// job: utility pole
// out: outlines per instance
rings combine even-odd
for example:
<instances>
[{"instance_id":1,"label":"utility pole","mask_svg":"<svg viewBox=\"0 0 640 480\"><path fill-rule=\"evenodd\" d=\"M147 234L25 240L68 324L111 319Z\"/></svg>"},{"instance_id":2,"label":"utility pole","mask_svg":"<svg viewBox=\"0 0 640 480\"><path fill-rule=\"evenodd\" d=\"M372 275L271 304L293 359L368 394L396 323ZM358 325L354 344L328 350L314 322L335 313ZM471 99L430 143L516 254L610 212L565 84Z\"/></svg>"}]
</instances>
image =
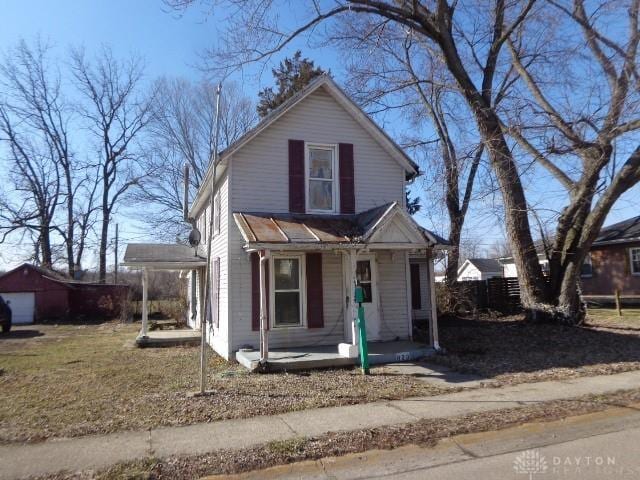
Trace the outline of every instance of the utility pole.
<instances>
[{"instance_id":1,"label":"utility pole","mask_svg":"<svg viewBox=\"0 0 640 480\"><path fill-rule=\"evenodd\" d=\"M218 159L218 152L220 104L222 86L221 82L217 88L215 125L214 148L211 170L209 207L210 211L208 222L208 234L206 238L207 242L207 259L205 285L205 310L201 316L201 341L200 364L200 395L206 395L206 327L207 323L212 323L213 306L212 283L212 247L214 232L214 209L216 170Z\"/></svg>"},{"instance_id":2,"label":"utility pole","mask_svg":"<svg viewBox=\"0 0 640 480\"><path fill-rule=\"evenodd\" d=\"M115 253L114 272L114 283L118 283L118 249L119 237L118 228L119 224L117 223L116 222L115 229L115 249L114 255Z\"/></svg>"}]
</instances>

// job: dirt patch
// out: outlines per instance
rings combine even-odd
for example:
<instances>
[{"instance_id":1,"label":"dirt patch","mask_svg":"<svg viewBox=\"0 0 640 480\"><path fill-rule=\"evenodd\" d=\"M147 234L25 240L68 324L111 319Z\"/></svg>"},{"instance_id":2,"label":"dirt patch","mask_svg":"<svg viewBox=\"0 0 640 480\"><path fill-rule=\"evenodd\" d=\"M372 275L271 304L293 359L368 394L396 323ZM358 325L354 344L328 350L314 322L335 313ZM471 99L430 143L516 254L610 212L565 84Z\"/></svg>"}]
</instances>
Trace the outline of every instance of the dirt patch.
<instances>
[{"instance_id":1,"label":"dirt patch","mask_svg":"<svg viewBox=\"0 0 640 480\"><path fill-rule=\"evenodd\" d=\"M70 437L90 434L143 429L160 426L172 426L281 413L288 411L439 394L451 390L426 384L408 375L399 376L388 374L381 368L372 369L372 376L364 377L355 369L345 369L261 375L251 374L237 364L228 362L210 351L209 362L209 387L216 391L214 396L194 397L187 395L198 388L199 347L182 347L158 349L139 349L132 346L140 324L105 323L100 325L36 325L28 328L37 331L37 335L25 337L20 335L21 326L9 337L0 340L0 390L4 399L0 404L0 442L38 441L53 437Z\"/></svg>"},{"instance_id":2,"label":"dirt patch","mask_svg":"<svg viewBox=\"0 0 640 480\"><path fill-rule=\"evenodd\" d=\"M62 473L38 478L38 480L62 480L95 478L102 480L133 478L156 480L174 479L178 480L198 478L207 475L239 473L278 465L366 451L376 449L389 449L411 444L423 446L433 446L441 439L456 435L497 430L534 421L552 421L571 416L600 411L613 407L636 405L640 402L640 388L596 396L590 395L568 400L552 401L528 406L442 419L426 420L408 424L329 434L312 438L300 438L266 444L255 448L240 450L224 450L204 455L172 457L164 460L146 459L139 461L119 464L99 472L89 471L70 474Z\"/></svg>"},{"instance_id":3,"label":"dirt patch","mask_svg":"<svg viewBox=\"0 0 640 480\"><path fill-rule=\"evenodd\" d=\"M452 318L442 319L440 323L440 339L446 350L446 354L433 357L430 361L447 366L459 372L474 374L487 378L492 386L617 373L625 371L640 369L640 331L628 330L618 331L611 328L616 325L612 320L605 321L591 316L587 326L573 327L559 325L526 323L519 315L500 318L482 318L478 319ZM640 318L635 320L629 315L625 321L640 324Z\"/></svg>"}]
</instances>

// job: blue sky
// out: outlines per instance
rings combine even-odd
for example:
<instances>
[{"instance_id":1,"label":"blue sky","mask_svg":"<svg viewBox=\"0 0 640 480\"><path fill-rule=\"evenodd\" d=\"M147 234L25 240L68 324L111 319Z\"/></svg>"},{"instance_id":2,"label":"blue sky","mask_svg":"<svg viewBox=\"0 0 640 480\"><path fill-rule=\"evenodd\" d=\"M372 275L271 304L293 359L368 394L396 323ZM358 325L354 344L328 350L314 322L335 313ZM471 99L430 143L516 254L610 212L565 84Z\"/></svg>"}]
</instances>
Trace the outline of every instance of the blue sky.
<instances>
[{"instance_id":1,"label":"blue sky","mask_svg":"<svg viewBox=\"0 0 640 480\"><path fill-rule=\"evenodd\" d=\"M204 6L197 3L183 14L171 11L159 0L103 0L99 1L63 0L4 0L2 11L3 26L0 30L0 50L4 51L22 38L31 41L39 35L53 45L62 62L68 48L72 46L84 46L89 54L104 45L110 46L116 55L124 57L131 54L138 54L146 59L147 77L151 80L161 75L176 76L198 79L202 74L197 68L200 52L215 43L217 29L224 23L224 12L219 11L213 16L207 15ZM492 213L486 200L475 204L468 219L467 228L486 247L502 237L500 220ZM309 45L304 38L292 44L278 59L300 48L304 54L326 69L330 69L339 82L343 81L345 72L336 52L327 48L318 48L316 43ZM552 183L544 172L536 172L529 180L529 193L537 192L529 198L534 203L558 209L564 203L561 195L555 193ZM270 69L265 69L263 75L256 75L257 68L253 67L241 74L234 75L248 96L255 98L260 88L271 84ZM640 208L638 187L619 202L610 215L607 224L638 214ZM119 220L123 240L151 240L152 238L143 225L137 224L121 215ZM406 127L401 122L387 121L382 124L392 136ZM0 265L17 263L3 246L0 251ZM416 218L427 227L432 227L427 210ZM422 207L429 210L429 204ZM419 180L417 187L423 185Z\"/></svg>"}]
</instances>

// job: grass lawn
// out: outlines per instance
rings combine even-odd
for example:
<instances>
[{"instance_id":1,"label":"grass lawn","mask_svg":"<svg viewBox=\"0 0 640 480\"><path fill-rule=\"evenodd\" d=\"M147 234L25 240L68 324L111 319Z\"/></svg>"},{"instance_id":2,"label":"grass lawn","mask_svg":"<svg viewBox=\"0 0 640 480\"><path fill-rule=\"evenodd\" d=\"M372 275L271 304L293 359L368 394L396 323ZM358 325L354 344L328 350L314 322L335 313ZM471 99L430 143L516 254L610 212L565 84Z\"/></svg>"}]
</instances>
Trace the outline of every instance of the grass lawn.
<instances>
[{"instance_id":1,"label":"grass lawn","mask_svg":"<svg viewBox=\"0 0 640 480\"><path fill-rule=\"evenodd\" d=\"M210 397L192 398L187 395L198 388L199 347L185 347L158 349L138 349L132 345L139 328L136 324L105 323L97 325L39 325L16 327L8 337L0 336L0 442L36 441L51 437L71 436L131 429L140 429L163 425L177 425L278 413L315 407L330 406L442 393L443 389L426 384L410 376L386 375L382 369L373 369L370 377L364 377L356 369L346 369L261 375L249 374L241 367L211 353L209 363L209 386L218 392Z\"/></svg>"},{"instance_id":2,"label":"grass lawn","mask_svg":"<svg viewBox=\"0 0 640 480\"><path fill-rule=\"evenodd\" d=\"M640 308L630 308L622 307L622 316L619 316L616 309L612 308L589 308L586 324L589 326L607 328L624 331L622 330L637 331L640 335Z\"/></svg>"},{"instance_id":3,"label":"grass lawn","mask_svg":"<svg viewBox=\"0 0 640 480\"><path fill-rule=\"evenodd\" d=\"M501 385L573 377L615 373L630 370L640 369L640 316L639 311L626 310L620 320L614 310L599 309L594 311L590 309L587 322L582 328L548 324L531 324L523 321L520 316L475 319L455 318L440 319L440 339L448 354L434 357L433 361L453 368L458 371L480 375L487 378L491 385Z\"/></svg>"}]
</instances>

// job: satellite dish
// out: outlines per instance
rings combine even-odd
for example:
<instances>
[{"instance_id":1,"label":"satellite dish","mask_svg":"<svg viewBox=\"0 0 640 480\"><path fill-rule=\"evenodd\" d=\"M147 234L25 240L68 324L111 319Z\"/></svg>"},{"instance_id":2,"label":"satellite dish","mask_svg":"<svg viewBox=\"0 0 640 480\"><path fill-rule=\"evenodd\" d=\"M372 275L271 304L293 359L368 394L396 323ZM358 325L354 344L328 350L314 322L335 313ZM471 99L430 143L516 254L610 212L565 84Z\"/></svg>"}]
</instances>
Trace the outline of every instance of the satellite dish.
<instances>
[{"instance_id":1,"label":"satellite dish","mask_svg":"<svg viewBox=\"0 0 640 480\"><path fill-rule=\"evenodd\" d=\"M189 235L188 240L189 244L193 247L197 247L200 243L201 239L201 234L197 228L193 227Z\"/></svg>"}]
</instances>

